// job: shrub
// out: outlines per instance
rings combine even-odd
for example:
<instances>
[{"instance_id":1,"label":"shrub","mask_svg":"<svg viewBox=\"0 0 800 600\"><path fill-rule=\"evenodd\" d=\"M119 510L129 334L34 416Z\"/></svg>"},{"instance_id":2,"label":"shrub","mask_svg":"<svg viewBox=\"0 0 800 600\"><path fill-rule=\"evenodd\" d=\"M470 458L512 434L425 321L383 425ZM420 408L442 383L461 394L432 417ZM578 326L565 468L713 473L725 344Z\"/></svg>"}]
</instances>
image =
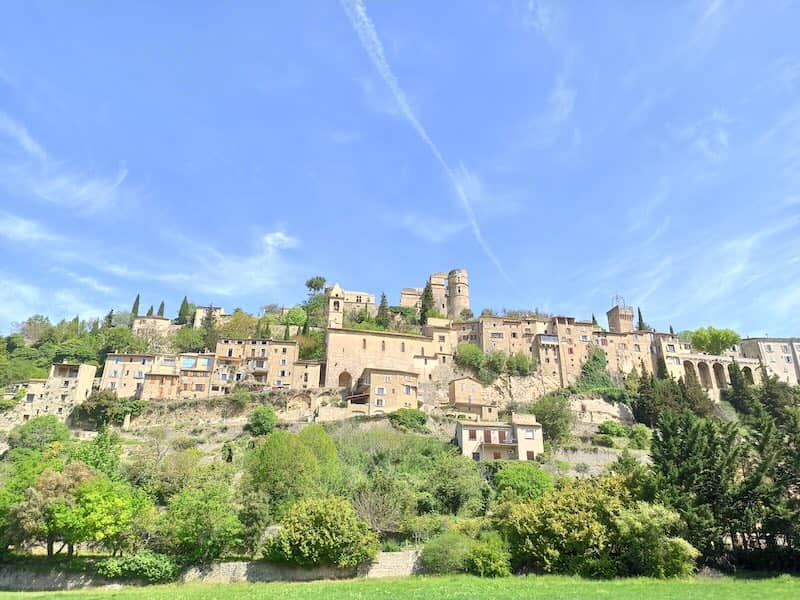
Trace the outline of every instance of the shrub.
<instances>
[{"instance_id":1,"label":"shrub","mask_svg":"<svg viewBox=\"0 0 800 600\"><path fill-rule=\"evenodd\" d=\"M599 433L616 437L628 437L630 429L617 421L604 421L599 427Z\"/></svg>"},{"instance_id":2,"label":"shrub","mask_svg":"<svg viewBox=\"0 0 800 600\"><path fill-rule=\"evenodd\" d=\"M466 571L472 574L483 577L501 577L510 575L510 554L504 542L496 532L489 532L473 543L467 561Z\"/></svg>"},{"instance_id":3,"label":"shrub","mask_svg":"<svg viewBox=\"0 0 800 600\"><path fill-rule=\"evenodd\" d=\"M274 409L270 406L258 406L250 415L244 430L249 431L255 437L266 435L272 432L277 422L277 417Z\"/></svg>"},{"instance_id":4,"label":"shrub","mask_svg":"<svg viewBox=\"0 0 800 600\"><path fill-rule=\"evenodd\" d=\"M418 409L406 408L402 408L388 415L388 418L391 424L396 428L402 431L413 431L423 433L427 431L426 425L428 417L426 413Z\"/></svg>"},{"instance_id":5,"label":"shrub","mask_svg":"<svg viewBox=\"0 0 800 600\"><path fill-rule=\"evenodd\" d=\"M53 442L67 442L70 437L69 429L53 415L35 417L20 425L15 426L8 434L8 444L10 448L24 448L42 451Z\"/></svg>"},{"instance_id":6,"label":"shrub","mask_svg":"<svg viewBox=\"0 0 800 600\"><path fill-rule=\"evenodd\" d=\"M572 426L574 420L574 416L571 410L568 398L562 394L555 393L546 395L533 405L531 409L539 422L542 426L545 438L556 444L569 438Z\"/></svg>"},{"instance_id":7,"label":"shrub","mask_svg":"<svg viewBox=\"0 0 800 600\"><path fill-rule=\"evenodd\" d=\"M649 448L650 444L651 433L648 427L642 424L636 424L631 429L629 434L630 440L630 447L637 449L645 449Z\"/></svg>"},{"instance_id":8,"label":"shrub","mask_svg":"<svg viewBox=\"0 0 800 600\"><path fill-rule=\"evenodd\" d=\"M612 436L604 434L596 434L592 436L592 444L603 447L613 448L615 444L614 439Z\"/></svg>"},{"instance_id":9,"label":"shrub","mask_svg":"<svg viewBox=\"0 0 800 600\"><path fill-rule=\"evenodd\" d=\"M505 495L511 493L523 500L538 498L546 491L552 489L552 480L549 474L544 471L535 463L524 461L505 462L494 476L494 482L498 494Z\"/></svg>"},{"instance_id":10,"label":"shrub","mask_svg":"<svg viewBox=\"0 0 800 600\"><path fill-rule=\"evenodd\" d=\"M352 505L345 498L332 497L328 498L309 498L298 502L290 508L283 520L281 532L269 542L264 555L269 559L288 562L303 566L318 565L332 565L342 568L355 567L374 558L380 548L377 536L369 528L368 524L357 515Z\"/></svg>"},{"instance_id":11,"label":"shrub","mask_svg":"<svg viewBox=\"0 0 800 600\"><path fill-rule=\"evenodd\" d=\"M176 438L172 440L170 444L173 449L177 451L185 450L196 447L198 443L198 439L188 436L182 436Z\"/></svg>"},{"instance_id":12,"label":"shrub","mask_svg":"<svg viewBox=\"0 0 800 600\"><path fill-rule=\"evenodd\" d=\"M147 405L147 400L135 398L119 398L114 390L95 390L78 408L78 414L97 426L101 427L109 423L121 425L124 421L126 415L136 416L140 414Z\"/></svg>"},{"instance_id":13,"label":"shrub","mask_svg":"<svg viewBox=\"0 0 800 600\"><path fill-rule=\"evenodd\" d=\"M97 565L97 572L102 576L113 579L137 579L152 583L164 583L174 580L178 572L177 564L168 556L147 550L143 550L134 554L126 556L109 558L102 561Z\"/></svg>"},{"instance_id":14,"label":"shrub","mask_svg":"<svg viewBox=\"0 0 800 600\"><path fill-rule=\"evenodd\" d=\"M468 565L472 552L473 540L464 534L453 531L448 531L430 540L424 545L420 557L420 562L425 573L434 574L443 574L462 573L467 571Z\"/></svg>"}]
</instances>

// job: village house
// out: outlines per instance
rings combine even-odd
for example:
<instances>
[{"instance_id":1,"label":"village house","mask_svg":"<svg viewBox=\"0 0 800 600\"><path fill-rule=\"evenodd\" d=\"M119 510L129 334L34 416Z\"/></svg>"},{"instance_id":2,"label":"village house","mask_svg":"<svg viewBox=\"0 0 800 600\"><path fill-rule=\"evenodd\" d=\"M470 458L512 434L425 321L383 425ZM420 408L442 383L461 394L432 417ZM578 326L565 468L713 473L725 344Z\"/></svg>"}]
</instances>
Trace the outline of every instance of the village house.
<instances>
[{"instance_id":1,"label":"village house","mask_svg":"<svg viewBox=\"0 0 800 600\"><path fill-rule=\"evenodd\" d=\"M534 460L544 452L542 428L533 415L525 415L513 413L509 423L493 421L463 422L459 421L456 426L456 439L462 455L471 457L475 460Z\"/></svg>"},{"instance_id":2,"label":"village house","mask_svg":"<svg viewBox=\"0 0 800 600\"><path fill-rule=\"evenodd\" d=\"M346 397L350 411L352 415L376 415L390 413L402 408L417 408L418 404L417 394L418 380L418 374L413 372L399 370L378 368L365 368L359 379L354 393Z\"/></svg>"}]
</instances>

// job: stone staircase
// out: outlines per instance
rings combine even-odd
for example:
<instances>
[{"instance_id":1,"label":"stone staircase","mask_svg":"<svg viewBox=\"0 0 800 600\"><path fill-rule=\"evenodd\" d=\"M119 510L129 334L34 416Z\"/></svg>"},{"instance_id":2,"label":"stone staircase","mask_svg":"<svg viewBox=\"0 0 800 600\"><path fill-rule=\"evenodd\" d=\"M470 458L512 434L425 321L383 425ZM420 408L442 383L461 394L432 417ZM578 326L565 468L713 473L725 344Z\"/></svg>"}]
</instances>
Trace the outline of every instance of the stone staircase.
<instances>
[{"instance_id":1,"label":"stone staircase","mask_svg":"<svg viewBox=\"0 0 800 600\"><path fill-rule=\"evenodd\" d=\"M412 550L407 551L393 552L380 552L375 562L369 566L363 576L367 578L380 578L409 576L415 573L419 556L419 552Z\"/></svg>"}]
</instances>

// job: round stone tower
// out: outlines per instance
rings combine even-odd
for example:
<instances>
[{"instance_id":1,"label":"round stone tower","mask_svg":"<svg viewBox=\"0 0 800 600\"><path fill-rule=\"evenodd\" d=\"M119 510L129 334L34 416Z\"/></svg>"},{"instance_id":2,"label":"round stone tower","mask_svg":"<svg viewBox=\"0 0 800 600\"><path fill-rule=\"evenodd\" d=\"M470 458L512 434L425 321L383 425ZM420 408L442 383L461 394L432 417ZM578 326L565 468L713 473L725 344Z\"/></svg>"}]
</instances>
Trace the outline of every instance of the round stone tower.
<instances>
[{"instance_id":1,"label":"round stone tower","mask_svg":"<svg viewBox=\"0 0 800 600\"><path fill-rule=\"evenodd\" d=\"M463 310L470 308L469 295L469 288L467 271L464 269L453 269L448 274L448 317L454 319L459 318Z\"/></svg>"}]
</instances>

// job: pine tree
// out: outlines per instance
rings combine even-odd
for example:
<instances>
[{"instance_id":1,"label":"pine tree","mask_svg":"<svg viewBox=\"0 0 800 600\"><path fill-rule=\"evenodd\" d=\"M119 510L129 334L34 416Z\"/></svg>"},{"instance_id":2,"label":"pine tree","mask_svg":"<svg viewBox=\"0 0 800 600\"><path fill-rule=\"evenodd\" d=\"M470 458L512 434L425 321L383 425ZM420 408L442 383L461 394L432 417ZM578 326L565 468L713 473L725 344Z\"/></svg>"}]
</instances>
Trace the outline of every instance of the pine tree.
<instances>
[{"instance_id":1,"label":"pine tree","mask_svg":"<svg viewBox=\"0 0 800 600\"><path fill-rule=\"evenodd\" d=\"M154 306L152 305L151 304L145 316L152 317L154 313Z\"/></svg>"},{"instance_id":2,"label":"pine tree","mask_svg":"<svg viewBox=\"0 0 800 600\"><path fill-rule=\"evenodd\" d=\"M667 366L665 359L663 355L659 355L656 361L656 377L661 380L668 378L669 374Z\"/></svg>"},{"instance_id":3,"label":"pine tree","mask_svg":"<svg viewBox=\"0 0 800 600\"><path fill-rule=\"evenodd\" d=\"M290 332L289 325L286 325L285 327L283 339L286 341L290 340Z\"/></svg>"},{"instance_id":4,"label":"pine tree","mask_svg":"<svg viewBox=\"0 0 800 600\"><path fill-rule=\"evenodd\" d=\"M684 404L695 414L701 417L705 417L711 415L713 411L713 403L708 395L699 382L693 371L687 371L686 381L681 390L683 395Z\"/></svg>"},{"instance_id":5,"label":"pine tree","mask_svg":"<svg viewBox=\"0 0 800 600\"><path fill-rule=\"evenodd\" d=\"M140 295L137 293L136 297L133 304L131 311L131 320L135 319L138 316L140 300Z\"/></svg>"},{"instance_id":6,"label":"pine tree","mask_svg":"<svg viewBox=\"0 0 800 600\"><path fill-rule=\"evenodd\" d=\"M656 404L654 385L654 380L652 374L648 373L642 362L641 369L641 373L637 392L637 396L632 403L632 410L637 421L646 425L653 427L658 420L659 410Z\"/></svg>"},{"instance_id":7,"label":"pine tree","mask_svg":"<svg viewBox=\"0 0 800 600\"><path fill-rule=\"evenodd\" d=\"M114 311L112 308L104 318L103 327L108 328L114 327L113 326L113 321Z\"/></svg>"},{"instance_id":8,"label":"pine tree","mask_svg":"<svg viewBox=\"0 0 800 600\"><path fill-rule=\"evenodd\" d=\"M638 320L637 329L640 331L647 331L648 327L643 318L642 312L640 307L638 307Z\"/></svg>"},{"instance_id":9,"label":"pine tree","mask_svg":"<svg viewBox=\"0 0 800 600\"><path fill-rule=\"evenodd\" d=\"M267 339L271 339L271 328L270 323L267 319L264 329L263 337Z\"/></svg>"},{"instance_id":10,"label":"pine tree","mask_svg":"<svg viewBox=\"0 0 800 600\"><path fill-rule=\"evenodd\" d=\"M599 325L596 318L594 313L592 313L592 325L595 326L599 326Z\"/></svg>"},{"instance_id":11,"label":"pine tree","mask_svg":"<svg viewBox=\"0 0 800 600\"><path fill-rule=\"evenodd\" d=\"M160 317L164 317L165 308L165 304L163 300L162 300L159 306L157 314Z\"/></svg>"},{"instance_id":12,"label":"pine tree","mask_svg":"<svg viewBox=\"0 0 800 600\"><path fill-rule=\"evenodd\" d=\"M380 302L378 310L375 321L377 325L386 328L390 327L391 321L391 315L389 309L388 301L385 293L382 293Z\"/></svg>"},{"instance_id":13,"label":"pine tree","mask_svg":"<svg viewBox=\"0 0 800 600\"><path fill-rule=\"evenodd\" d=\"M189 318L189 308L188 297L184 296L178 312L177 323L182 325L187 323Z\"/></svg>"},{"instance_id":14,"label":"pine tree","mask_svg":"<svg viewBox=\"0 0 800 600\"><path fill-rule=\"evenodd\" d=\"M421 325L425 325L427 322L427 315L434 307L434 301L431 284L429 279L424 289L421 301L420 316L419 320Z\"/></svg>"}]
</instances>

